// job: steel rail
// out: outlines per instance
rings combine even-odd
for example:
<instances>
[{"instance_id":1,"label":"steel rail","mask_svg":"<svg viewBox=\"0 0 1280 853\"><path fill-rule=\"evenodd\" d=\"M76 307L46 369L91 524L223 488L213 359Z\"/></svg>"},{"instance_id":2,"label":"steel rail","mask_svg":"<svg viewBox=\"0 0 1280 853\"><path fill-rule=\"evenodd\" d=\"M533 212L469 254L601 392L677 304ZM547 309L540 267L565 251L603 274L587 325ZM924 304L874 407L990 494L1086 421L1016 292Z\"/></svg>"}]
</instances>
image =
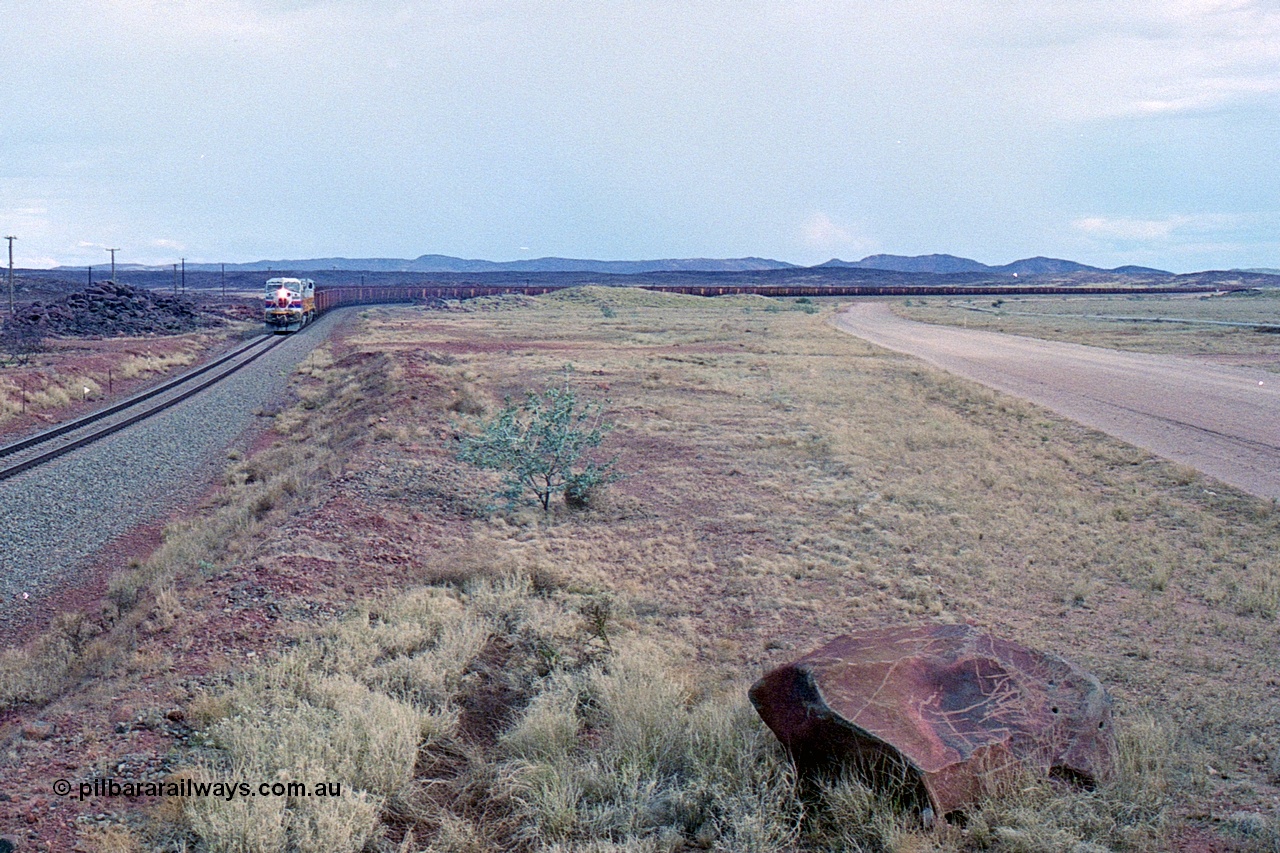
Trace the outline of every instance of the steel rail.
<instances>
[{"instance_id":1,"label":"steel rail","mask_svg":"<svg viewBox=\"0 0 1280 853\"><path fill-rule=\"evenodd\" d=\"M0 458L10 455L40 444L115 414L141 402L166 392L235 358L256 346L260 345L265 338L257 338L245 345L207 364L158 385L115 404L13 443L0 447Z\"/></svg>"},{"instance_id":2,"label":"steel rail","mask_svg":"<svg viewBox=\"0 0 1280 853\"><path fill-rule=\"evenodd\" d=\"M269 338L264 336L210 363L127 400L42 433L0 448L0 457L27 450L93 424L107 417L141 406L137 412L85 435L35 455L0 468L0 481L4 480L105 437L169 408L189 398L242 369L285 341L284 337ZM159 395L200 379L174 396L148 406L142 405ZM205 375L250 352L247 357L210 376Z\"/></svg>"}]
</instances>

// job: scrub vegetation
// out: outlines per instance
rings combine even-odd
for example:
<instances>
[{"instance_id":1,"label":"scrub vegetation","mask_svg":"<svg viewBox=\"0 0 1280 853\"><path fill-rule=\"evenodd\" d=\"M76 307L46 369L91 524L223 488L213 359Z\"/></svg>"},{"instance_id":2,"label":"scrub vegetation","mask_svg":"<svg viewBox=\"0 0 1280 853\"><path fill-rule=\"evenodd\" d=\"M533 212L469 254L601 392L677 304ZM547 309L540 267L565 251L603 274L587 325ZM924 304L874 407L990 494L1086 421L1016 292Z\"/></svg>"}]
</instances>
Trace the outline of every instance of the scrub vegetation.
<instances>
[{"instance_id":1,"label":"scrub vegetation","mask_svg":"<svg viewBox=\"0 0 1280 853\"><path fill-rule=\"evenodd\" d=\"M1120 295L1097 297L1071 296L1028 296L912 299L894 303L895 311L906 318L926 322L981 329L1132 351L1205 356L1232 364L1249 364L1280 371L1280 330L1219 325L1214 323L1268 324L1280 326L1280 290L1256 290L1228 294L1164 296ZM1143 318L1181 319L1195 322L1142 322Z\"/></svg>"},{"instance_id":2,"label":"scrub vegetation","mask_svg":"<svg viewBox=\"0 0 1280 853\"><path fill-rule=\"evenodd\" d=\"M604 403L579 399L567 383L562 387L551 387L538 392L528 392L524 401L518 404L509 399L496 415L475 425L477 431L462 438L458 459L480 468L500 472L502 482L496 496L505 500L508 507L513 507L530 493L544 512L549 511L552 499L562 496L569 505L585 508L602 489L617 478L610 461L600 462L586 456L602 442L612 426L604 417Z\"/></svg>"},{"instance_id":3,"label":"scrub vegetation","mask_svg":"<svg viewBox=\"0 0 1280 853\"><path fill-rule=\"evenodd\" d=\"M209 550L117 581L119 607L138 615L125 661L96 668L98 683L145 680L157 703L177 703L189 736L176 750L180 772L203 780L340 781L339 798L172 799L149 804L149 817L111 830L135 849L238 851L1101 850L1274 850L1280 834L1274 811L1280 738L1273 673L1280 670L1280 515L1274 507L1029 406L848 337L825 323L832 306L753 298L706 299L587 287L543 297L478 300L447 310L368 308L342 341L302 365L297 404L274 414L278 443L231 465L223 494L172 536ZM850 626L967 620L1000 635L1072 658L1095 673L1116 698L1122 764L1116 781L1089 792L1030 777L991 793L962 823L929 828L851 779L800 780L745 698L747 687L768 668L800 656ZM492 419L509 399L562 383L582 399L607 399L613 428L598 448L631 473L588 505L491 509L492 485L457 458L462 418Z\"/></svg>"},{"instance_id":4,"label":"scrub vegetation","mask_svg":"<svg viewBox=\"0 0 1280 853\"><path fill-rule=\"evenodd\" d=\"M40 338L0 328L0 432L12 429L30 431L67 416L67 411L119 399L141 388L144 384L177 373L218 350L231 338L244 333L244 323L224 328L163 337L115 338L89 342L80 339ZM17 358L13 351L18 342L26 346Z\"/></svg>"}]
</instances>

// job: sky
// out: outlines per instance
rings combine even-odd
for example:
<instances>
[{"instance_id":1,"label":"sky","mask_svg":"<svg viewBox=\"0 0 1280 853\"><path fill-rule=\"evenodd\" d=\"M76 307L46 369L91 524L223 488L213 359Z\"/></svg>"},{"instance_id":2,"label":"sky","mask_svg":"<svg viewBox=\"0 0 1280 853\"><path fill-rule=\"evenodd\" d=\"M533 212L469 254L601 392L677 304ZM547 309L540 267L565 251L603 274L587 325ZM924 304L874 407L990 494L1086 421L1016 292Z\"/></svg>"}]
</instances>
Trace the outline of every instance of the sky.
<instances>
[{"instance_id":1,"label":"sky","mask_svg":"<svg viewBox=\"0 0 1280 853\"><path fill-rule=\"evenodd\" d=\"M411 258L428 253L501 260L551 256L616 259L762 256L803 264L875 254L957 254L993 264L1041 254L1107 267L1136 263L1175 271L1280 266L1280 0L871 0L774 2L689 0L0 0L6 36L0 44L0 223L20 268L108 263L113 246L119 263L225 262L338 256Z\"/></svg>"}]
</instances>

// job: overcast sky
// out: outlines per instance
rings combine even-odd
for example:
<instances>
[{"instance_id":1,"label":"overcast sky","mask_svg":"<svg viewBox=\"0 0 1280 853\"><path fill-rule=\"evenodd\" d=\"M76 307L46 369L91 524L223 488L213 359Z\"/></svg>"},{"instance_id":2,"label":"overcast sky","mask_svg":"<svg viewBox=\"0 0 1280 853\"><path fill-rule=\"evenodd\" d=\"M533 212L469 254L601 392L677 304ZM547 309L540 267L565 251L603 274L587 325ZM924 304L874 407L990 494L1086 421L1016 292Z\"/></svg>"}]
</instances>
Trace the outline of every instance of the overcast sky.
<instances>
[{"instance_id":1,"label":"overcast sky","mask_svg":"<svg viewBox=\"0 0 1280 853\"><path fill-rule=\"evenodd\" d=\"M805 264L877 253L951 253L997 264L1040 253L1105 266L1134 263L1182 271L1280 263L1280 3L1195 0L894 0L763 2L304 0L0 0L5 29L0 66L0 230L13 235L18 266L106 263L112 245L120 262L227 261L314 257L411 257L431 253L502 260L555 255L607 259L764 256Z\"/></svg>"}]
</instances>

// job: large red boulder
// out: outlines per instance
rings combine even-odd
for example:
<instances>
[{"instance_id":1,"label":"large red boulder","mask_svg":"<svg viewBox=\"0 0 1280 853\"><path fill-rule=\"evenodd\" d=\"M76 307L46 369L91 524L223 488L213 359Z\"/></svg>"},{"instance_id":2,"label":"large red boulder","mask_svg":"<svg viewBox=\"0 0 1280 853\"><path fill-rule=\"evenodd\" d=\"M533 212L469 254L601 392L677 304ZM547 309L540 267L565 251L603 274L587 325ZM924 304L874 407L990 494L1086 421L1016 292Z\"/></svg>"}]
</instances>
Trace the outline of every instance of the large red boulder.
<instances>
[{"instance_id":1,"label":"large red boulder","mask_svg":"<svg viewBox=\"0 0 1280 853\"><path fill-rule=\"evenodd\" d=\"M939 816L968 807L1023 767L1090 786L1108 778L1113 771L1116 754L1109 697L1096 678L1067 660L985 634L965 625L938 625L873 630L841 636L803 658L769 672L750 689L751 702L802 770L847 767L878 787L892 786L932 808Z\"/></svg>"}]
</instances>

